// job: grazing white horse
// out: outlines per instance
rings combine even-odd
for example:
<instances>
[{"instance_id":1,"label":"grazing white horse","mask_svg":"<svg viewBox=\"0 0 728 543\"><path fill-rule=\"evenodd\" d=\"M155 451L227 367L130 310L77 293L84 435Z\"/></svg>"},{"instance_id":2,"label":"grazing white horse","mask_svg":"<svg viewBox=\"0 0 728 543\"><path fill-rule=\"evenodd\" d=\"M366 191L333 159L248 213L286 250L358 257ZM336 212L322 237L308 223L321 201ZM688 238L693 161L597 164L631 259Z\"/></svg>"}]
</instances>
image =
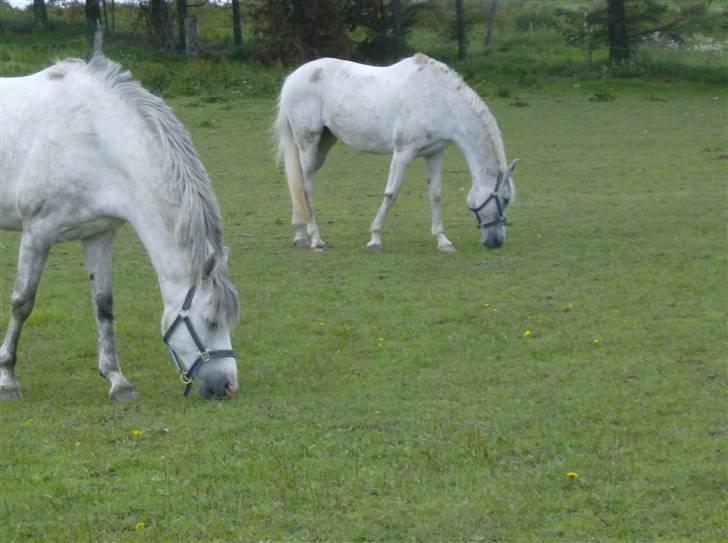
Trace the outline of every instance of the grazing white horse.
<instances>
[{"instance_id":1,"label":"grazing white horse","mask_svg":"<svg viewBox=\"0 0 728 543\"><path fill-rule=\"evenodd\" d=\"M489 247L500 247L505 239L505 209L516 193L512 177L517 161L507 165L503 143L495 119L477 94L449 67L422 54L418 54L387 67L375 67L329 58L312 61L295 70L286 80L280 93L277 119L274 126L280 160L284 162L293 209L294 245L320 250L325 248L316 223L312 201L313 174L320 168L333 145L338 139L360 151L393 154L383 201L371 226L371 238L366 247L374 253L382 250L381 232L385 216L397 196L406 167L415 157L425 157L432 216L432 233L441 251L454 251L454 246L445 235L440 212L440 174L443 151L453 141L464 153L473 182L465 203L476 215L482 243Z\"/></svg>"},{"instance_id":2,"label":"grazing white horse","mask_svg":"<svg viewBox=\"0 0 728 543\"><path fill-rule=\"evenodd\" d=\"M238 389L237 369L229 331L238 314L237 294L227 278L227 254L223 246L219 209L206 171L195 152L188 133L163 101L146 91L115 63L97 53L89 63L67 59L28 77L0 78L0 228L21 231L17 273L12 295L10 320L0 351L0 398L19 398L21 394L15 375L16 351L21 330L32 309L41 274L52 244L79 239L85 251L85 261L96 317L99 371L110 383L110 398L126 400L135 396L135 389L119 369L114 346L111 271L112 242L118 228L127 221L136 230L156 270L164 307L160 327L188 393L192 379L197 380L202 397L226 397Z\"/></svg>"}]
</instances>

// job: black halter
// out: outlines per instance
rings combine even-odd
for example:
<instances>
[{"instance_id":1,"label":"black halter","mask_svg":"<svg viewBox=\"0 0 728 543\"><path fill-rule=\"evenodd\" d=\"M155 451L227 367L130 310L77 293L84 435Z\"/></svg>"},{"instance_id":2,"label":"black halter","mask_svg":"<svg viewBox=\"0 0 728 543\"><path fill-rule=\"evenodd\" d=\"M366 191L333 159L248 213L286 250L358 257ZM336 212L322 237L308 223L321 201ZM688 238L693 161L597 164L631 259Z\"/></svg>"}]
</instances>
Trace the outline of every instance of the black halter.
<instances>
[{"instance_id":1,"label":"black halter","mask_svg":"<svg viewBox=\"0 0 728 543\"><path fill-rule=\"evenodd\" d=\"M170 326L164 335L163 340L168 348L181 380L186 385L182 394L186 397L189 393L194 375L200 366L204 363L215 358L226 358L230 357L235 358L235 352L232 350L216 350L210 351L205 348L200 339L189 317L189 310L196 290L196 286L192 286L188 291L180 312ZM199 356L186 372L185 372L175 351L169 344L169 340L181 323L185 324L188 331L199 351Z\"/></svg>"},{"instance_id":2,"label":"black halter","mask_svg":"<svg viewBox=\"0 0 728 543\"><path fill-rule=\"evenodd\" d=\"M509 199L502 196L499 191L505 176L503 172L499 171L494 190L485 200L481 205L476 208L468 208L475 214L477 224L479 229L487 228L496 225L506 225L505 208L509 201ZM479 212L487 206L491 200L494 200L496 204L498 213L495 219L485 222L480 216Z\"/></svg>"}]
</instances>

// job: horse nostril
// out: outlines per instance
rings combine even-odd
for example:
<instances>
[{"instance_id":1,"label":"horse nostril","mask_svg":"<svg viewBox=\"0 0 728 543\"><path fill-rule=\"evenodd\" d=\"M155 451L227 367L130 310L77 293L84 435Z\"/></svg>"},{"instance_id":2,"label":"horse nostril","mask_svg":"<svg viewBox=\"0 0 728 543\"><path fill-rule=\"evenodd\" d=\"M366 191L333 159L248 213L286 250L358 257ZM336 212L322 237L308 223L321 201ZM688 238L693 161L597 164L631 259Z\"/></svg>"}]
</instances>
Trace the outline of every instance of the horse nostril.
<instances>
[{"instance_id":1,"label":"horse nostril","mask_svg":"<svg viewBox=\"0 0 728 543\"><path fill-rule=\"evenodd\" d=\"M232 397L237 391L237 386L233 383L228 383L225 388L225 397Z\"/></svg>"}]
</instances>

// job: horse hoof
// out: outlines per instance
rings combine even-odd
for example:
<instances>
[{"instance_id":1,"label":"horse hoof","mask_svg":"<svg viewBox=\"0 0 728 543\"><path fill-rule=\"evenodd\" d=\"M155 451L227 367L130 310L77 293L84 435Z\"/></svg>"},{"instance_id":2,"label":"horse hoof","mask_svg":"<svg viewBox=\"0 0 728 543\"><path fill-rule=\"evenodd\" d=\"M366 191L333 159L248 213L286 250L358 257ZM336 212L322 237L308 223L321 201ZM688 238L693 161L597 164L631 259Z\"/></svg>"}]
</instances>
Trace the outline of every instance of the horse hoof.
<instances>
[{"instance_id":1,"label":"horse hoof","mask_svg":"<svg viewBox=\"0 0 728 543\"><path fill-rule=\"evenodd\" d=\"M327 248L327 244L321 244L317 245L310 246L312 251L321 253L325 252Z\"/></svg>"},{"instance_id":2,"label":"horse hoof","mask_svg":"<svg viewBox=\"0 0 728 543\"><path fill-rule=\"evenodd\" d=\"M452 253L457 251L454 246L455 245L449 244L445 244L447 245L438 246L438 250L442 252Z\"/></svg>"},{"instance_id":3,"label":"horse hoof","mask_svg":"<svg viewBox=\"0 0 728 543\"><path fill-rule=\"evenodd\" d=\"M110 398L115 401L127 401L135 399L137 395L134 386L129 383L121 384L112 387L109 393Z\"/></svg>"},{"instance_id":4,"label":"horse hoof","mask_svg":"<svg viewBox=\"0 0 728 543\"><path fill-rule=\"evenodd\" d=\"M9 386L10 385L5 385L0 387L0 400L18 400L22 399L22 395L19 386L15 385Z\"/></svg>"},{"instance_id":5,"label":"horse hoof","mask_svg":"<svg viewBox=\"0 0 728 543\"><path fill-rule=\"evenodd\" d=\"M293 240L293 245L295 248L299 248L303 249L308 248L309 244L305 239L301 238Z\"/></svg>"},{"instance_id":6,"label":"horse hoof","mask_svg":"<svg viewBox=\"0 0 728 543\"><path fill-rule=\"evenodd\" d=\"M371 253L382 253L383 251L383 246L380 244L370 244L372 245L367 245L367 251Z\"/></svg>"}]
</instances>

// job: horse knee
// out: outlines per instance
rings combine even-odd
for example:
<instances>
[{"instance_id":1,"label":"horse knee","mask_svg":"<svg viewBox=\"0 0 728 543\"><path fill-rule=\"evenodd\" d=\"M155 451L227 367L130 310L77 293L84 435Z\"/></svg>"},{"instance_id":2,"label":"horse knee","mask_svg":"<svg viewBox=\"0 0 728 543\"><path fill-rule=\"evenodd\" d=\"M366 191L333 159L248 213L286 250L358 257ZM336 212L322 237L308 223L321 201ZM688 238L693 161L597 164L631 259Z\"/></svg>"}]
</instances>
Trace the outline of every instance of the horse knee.
<instances>
[{"instance_id":1,"label":"horse knee","mask_svg":"<svg viewBox=\"0 0 728 543\"><path fill-rule=\"evenodd\" d=\"M25 321L31 312L34 304L34 297L23 294L13 294L11 301L11 309L13 317L21 321Z\"/></svg>"}]
</instances>

